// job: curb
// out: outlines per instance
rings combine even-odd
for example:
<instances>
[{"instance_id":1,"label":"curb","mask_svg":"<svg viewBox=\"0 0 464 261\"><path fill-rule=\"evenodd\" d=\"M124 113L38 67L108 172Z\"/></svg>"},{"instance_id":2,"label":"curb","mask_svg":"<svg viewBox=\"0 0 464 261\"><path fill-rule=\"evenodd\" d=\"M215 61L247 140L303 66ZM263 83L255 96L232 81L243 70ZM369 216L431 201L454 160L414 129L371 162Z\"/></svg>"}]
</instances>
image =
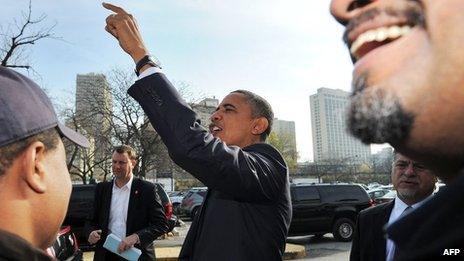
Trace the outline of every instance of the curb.
<instances>
[{"instance_id":1,"label":"curb","mask_svg":"<svg viewBox=\"0 0 464 261\"><path fill-rule=\"evenodd\" d=\"M285 260L300 259L306 257L306 251L305 246L287 243L286 246L285 252L283 256L284 261Z\"/></svg>"},{"instance_id":2,"label":"curb","mask_svg":"<svg viewBox=\"0 0 464 261\"><path fill-rule=\"evenodd\" d=\"M181 247L179 246L175 246L177 247L155 247L155 252L156 260L159 261L177 261L180 253Z\"/></svg>"}]
</instances>

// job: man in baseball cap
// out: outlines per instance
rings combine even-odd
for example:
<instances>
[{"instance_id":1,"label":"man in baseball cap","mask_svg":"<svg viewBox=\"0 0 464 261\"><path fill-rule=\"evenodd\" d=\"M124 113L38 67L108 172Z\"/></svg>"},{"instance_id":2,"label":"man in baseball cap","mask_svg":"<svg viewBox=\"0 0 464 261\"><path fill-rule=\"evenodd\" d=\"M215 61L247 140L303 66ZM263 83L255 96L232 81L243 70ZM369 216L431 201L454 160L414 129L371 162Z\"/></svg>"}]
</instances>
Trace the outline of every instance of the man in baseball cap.
<instances>
[{"instance_id":1,"label":"man in baseball cap","mask_svg":"<svg viewBox=\"0 0 464 261\"><path fill-rule=\"evenodd\" d=\"M83 136L59 123L52 105L49 99L39 86L26 77L12 70L0 66L0 205L2 209L0 213L0 260L46 260L51 259L44 251L54 240L66 213L71 191L71 180L67 169L65 151L61 137L65 137L79 146L86 147L90 144Z\"/></svg>"}]
</instances>

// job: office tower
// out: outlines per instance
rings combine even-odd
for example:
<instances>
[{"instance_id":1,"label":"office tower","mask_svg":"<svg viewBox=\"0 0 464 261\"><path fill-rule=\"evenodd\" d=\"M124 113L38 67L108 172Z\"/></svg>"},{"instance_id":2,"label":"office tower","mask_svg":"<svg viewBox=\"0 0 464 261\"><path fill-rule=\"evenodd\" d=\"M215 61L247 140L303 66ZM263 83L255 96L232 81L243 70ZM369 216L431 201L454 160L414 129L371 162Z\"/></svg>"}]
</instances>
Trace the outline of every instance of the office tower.
<instances>
[{"instance_id":1,"label":"office tower","mask_svg":"<svg viewBox=\"0 0 464 261\"><path fill-rule=\"evenodd\" d=\"M296 134L295 129L295 122L293 121L288 121L282 120L275 118L273 123L272 130L274 132L278 135L279 138L285 141L285 145L284 149L287 154L291 155L292 159L297 160Z\"/></svg>"},{"instance_id":2,"label":"office tower","mask_svg":"<svg viewBox=\"0 0 464 261\"><path fill-rule=\"evenodd\" d=\"M111 156L110 127L112 115L113 117L112 99L111 90L104 74L100 74L90 73L88 74L78 74L76 77L76 106L75 119L79 127L83 129L89 139L93 141L92 146L94 149L89 158L84 159L93 163L85 163L91 166L100 166L94 170L98 170L95 175L101 175L109 166L108 160Z\"/></svg>"},{"instance_id":3,"label":"office tower","mask_svg":"<svg viewBox=\"0 0 464 261\"><path fill-rule=\"evenodd\" d=\"M314 160L316 162L330 161L349 162L366 162L370 156L370 146L364 144L352 136L347 132L346 121L346 110L349 103L349 93L341 90L337 90L326 88L319 88L316 94L310 96L310 102Z\"/></svg>"}]
</instances>

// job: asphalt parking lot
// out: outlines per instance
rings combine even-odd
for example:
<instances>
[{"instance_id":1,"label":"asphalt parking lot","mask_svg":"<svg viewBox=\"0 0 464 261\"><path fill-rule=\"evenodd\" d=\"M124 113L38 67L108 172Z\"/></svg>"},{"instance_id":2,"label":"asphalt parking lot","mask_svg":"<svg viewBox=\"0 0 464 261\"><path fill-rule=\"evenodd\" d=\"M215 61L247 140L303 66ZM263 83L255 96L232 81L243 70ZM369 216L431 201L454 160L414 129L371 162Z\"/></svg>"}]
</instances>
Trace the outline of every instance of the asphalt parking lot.
<instances>
[{"instance_id":1,"label":"asphalt parking lot","mask_svg":"<svg viewBox=\"0 0 464 261\"><path fill-rule=\"evenodd\" d=\"M321 238L316 238L313 236L289 237L286 242L300 245L304 245L306 249L306 257L298 260L302 260L335 261L344 261L349 260L349 255L351 247L351 242L339 242L335 240L331 234L326 234Z\"/></svg>"},{"instance_id":2,"label":"asphalt parking lot","mask_svg":"<svg viewBox=\"0 0 464 261\"><path fill-rule=\"evenodd\" d=\"M332 260L336 261L349 260L349 253L351 246L351 242L337 242L331 234L327 234L320 238L316 238L312 236L289 237L286 242L288 243L305 246L306 252L306 257L298 259L296 260L307 260L332 261ZM166 237L165 239L159 239L155 241L155 248L172 247L181 246L191 224L191 221L186 221L184 225L175 229L178 233L178 235ZM93 252L85 252L84 257L84 261L91 261L93 258Z\"/></svg>"}]
</instances>

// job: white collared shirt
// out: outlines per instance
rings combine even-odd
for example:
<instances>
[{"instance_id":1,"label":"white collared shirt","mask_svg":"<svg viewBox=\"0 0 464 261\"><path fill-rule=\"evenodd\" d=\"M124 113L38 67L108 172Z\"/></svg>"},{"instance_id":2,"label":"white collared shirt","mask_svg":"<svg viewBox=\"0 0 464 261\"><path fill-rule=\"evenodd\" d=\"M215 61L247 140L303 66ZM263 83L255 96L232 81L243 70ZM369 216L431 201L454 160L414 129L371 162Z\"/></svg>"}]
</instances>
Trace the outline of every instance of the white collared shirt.
<instances>
[{"instance_id":1,"label":"white collared shirt","mask_svg":"<svg viewBox=\"0 0 464 261\"><path fill-rule=\"evenodd\" d=\"M407 214L402 216L401 216L405 210L405 209L409 206L396 196L395 198L394 205L389 220L387 224L387 227L398 220L401 217L402 218L407 215ZM386 243L386 261L392 261L394 256L395 248L396 248L394 243L391 239L387 238ZM423 200L415 204L411 205L412 209L408 214L410 213L415 210L419 207L430 198L433 196L433 192L432 194Z\"/></svg>"},{"instance_id":2,"label":"white collared shirt","mask_svg":"<svg viewBox=\"0 0 464 261\"><path fill-rule=\"evenodd\" d=\"M150 67L145 70L139 75L137 80L139 80L155 73L162 73L162 70L160 68L156 67Z\"/></svg>"},{"instance_id":3,"label":"white collared shirt","mask_svg":"<svg viewBox=\"0 0 464 261\"><path fill-rule=\"evenodd\" d=\"M133 179L133 175L131 173L131 178L125 185L120 188L116 186L115 180L113 180L112 196L111 201L109 221L108 227L110 232L122 239L126 237L126 227L128 208L132 183Z\"/></svg>"}]
</instances>

